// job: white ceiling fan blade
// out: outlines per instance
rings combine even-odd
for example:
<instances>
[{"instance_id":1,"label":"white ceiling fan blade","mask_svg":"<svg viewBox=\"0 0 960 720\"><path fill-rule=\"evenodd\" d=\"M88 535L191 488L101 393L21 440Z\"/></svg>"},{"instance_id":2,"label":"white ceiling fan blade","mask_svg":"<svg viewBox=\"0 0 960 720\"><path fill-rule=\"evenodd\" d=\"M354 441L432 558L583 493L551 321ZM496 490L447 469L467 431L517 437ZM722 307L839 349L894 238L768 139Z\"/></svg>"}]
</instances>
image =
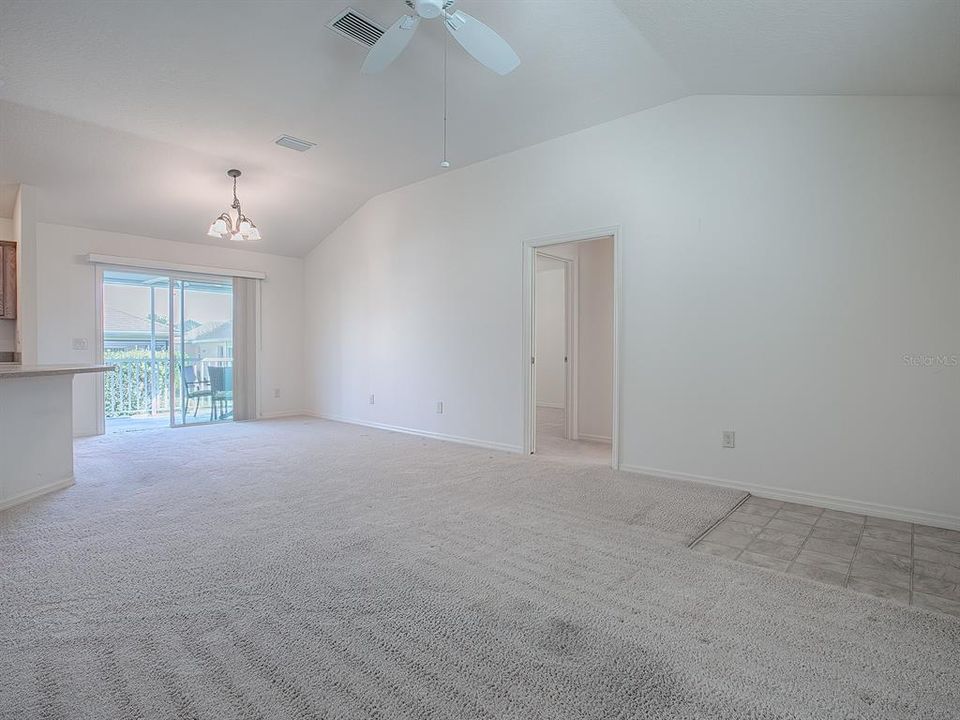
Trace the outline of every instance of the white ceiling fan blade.
<instances>
[{"instance_id":1,"label":"white ceiling fan blade","mask_svg":"<svg viewBox=\"0 0 960 720\"><path fill-rule=\"evenodd\" d=\"M362 74L372 74L380 72L392 63L403 51L412 37L419 23L420 18L407 15L403 15L395 22L378 40L369 50L361 69Z\"/></svg>"},{"instance_id":2,"label":"white ceiling fan blade","mask_svg":"<svg viewBox=\"0 0 960 720\"><path fill-rule=\"evenodd\" d=\"M506 75L515 69L520 63L519 57L509 44L488 26L462 11L458 10L446 17L446 26L450 33L466 51L482 64L501 75Z\"/></svg>"}]
</instances>

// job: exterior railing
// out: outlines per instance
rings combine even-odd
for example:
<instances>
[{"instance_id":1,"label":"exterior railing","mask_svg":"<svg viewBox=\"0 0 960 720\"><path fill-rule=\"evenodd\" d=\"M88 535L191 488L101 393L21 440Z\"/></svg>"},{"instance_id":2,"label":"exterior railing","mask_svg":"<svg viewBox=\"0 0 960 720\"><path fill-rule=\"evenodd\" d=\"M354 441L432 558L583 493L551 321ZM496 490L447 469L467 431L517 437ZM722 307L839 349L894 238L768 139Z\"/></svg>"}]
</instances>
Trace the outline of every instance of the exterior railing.
<instances>
[{"instance_id":1,"label":"exterior railing","mask_svg":"<svg viewBox=\"0 0 960 720\"><path fill-rule=\"evenodd\" d=\"M169 356L166 352L158 353L153 364L148 352L137 352L125 351L117 354L105 353L104 362L117 368L112 372L104 374L104 408L106 418L125 417L144 414L169 412L170 403L169 368ZM180 375L178 367L174 373L176 382L180 383Z\"/></svg>"},{"instance_id":2,"label":"exterior railing","mask_svg":"<svg viewBox=\"0 0 960 720\"><path fill-rule=\"evenodd\" d=\"M148 350L107 350L104 357L104 363L115 366L114 372L104 374L104 402L105 418L117 418L148 414L167 414L170 408L170 359L166 350L158 352L152 361ZM208 358L186 357L183 361L183 366L194 366L197 380L208 381L208 369L210 365L232 365L232 358L212 357ZM180 364L179 359L174 368L174 379L177 397L182 395ZM201 406L209 408L209 400L203 399Z\"/></svg>"}]
</instances>

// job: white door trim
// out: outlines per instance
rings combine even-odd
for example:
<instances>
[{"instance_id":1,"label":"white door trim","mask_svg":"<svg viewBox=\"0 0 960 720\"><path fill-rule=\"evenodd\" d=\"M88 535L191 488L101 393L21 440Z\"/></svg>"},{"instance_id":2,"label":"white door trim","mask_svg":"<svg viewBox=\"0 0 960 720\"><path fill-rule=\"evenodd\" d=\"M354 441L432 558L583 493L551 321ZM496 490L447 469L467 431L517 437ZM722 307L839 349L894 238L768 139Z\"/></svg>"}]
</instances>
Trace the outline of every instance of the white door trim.
<instances>
[{"instance_id":1,"label":"white door trim","mask_svg":"<svg viewBox=\"0 0 960 720\"><path fill-rule=\"evenodd\" d=\"M536 249L553 245L611 237L613 241L614 255L613 282L613 365L611 465L615 470L620 468L620 419L622 294L621 287L621 226L606 227L554 236L525 240L522 245L522 301L523 307L522 330L522 405L524 436L523 449L526 454L534 453L536 448L536 398L535 367L533 363L535 340L534 298L536 274Z\"/></svg>"}]
</instances>

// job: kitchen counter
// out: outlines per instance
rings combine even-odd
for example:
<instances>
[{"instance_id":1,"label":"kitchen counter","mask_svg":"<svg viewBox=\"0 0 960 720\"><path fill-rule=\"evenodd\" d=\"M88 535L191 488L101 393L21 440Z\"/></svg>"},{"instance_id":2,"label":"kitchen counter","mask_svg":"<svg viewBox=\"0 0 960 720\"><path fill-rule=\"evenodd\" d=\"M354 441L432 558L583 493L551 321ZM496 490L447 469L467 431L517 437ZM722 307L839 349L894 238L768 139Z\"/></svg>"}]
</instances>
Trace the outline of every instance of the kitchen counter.
<instances>
[{"instance_id":1,"label":"kitchen counter","mask_svg":"<svg viewBox=\"0 0 960 720\"><path fill-rule=\"evenodd\" d=\"M72 375L84 373L105 372L113 370L115 366L107 365L22 365L18 363L0 363L0 380L19 377L39 377L49 375Z\"/></svg>"},{"instance_id":2,"label":"kitchen counter","mask_svg":"<svg viewBox=\"0 0 960 720\"><path fill-rule=\"evenodd\" d=\"M0 364L0 510L22 503L44 494L73 485L73 379L76 374L112 371L114 367L107 365L47 365L33 366L14 364Z\"/></svg>"}]
</instances>

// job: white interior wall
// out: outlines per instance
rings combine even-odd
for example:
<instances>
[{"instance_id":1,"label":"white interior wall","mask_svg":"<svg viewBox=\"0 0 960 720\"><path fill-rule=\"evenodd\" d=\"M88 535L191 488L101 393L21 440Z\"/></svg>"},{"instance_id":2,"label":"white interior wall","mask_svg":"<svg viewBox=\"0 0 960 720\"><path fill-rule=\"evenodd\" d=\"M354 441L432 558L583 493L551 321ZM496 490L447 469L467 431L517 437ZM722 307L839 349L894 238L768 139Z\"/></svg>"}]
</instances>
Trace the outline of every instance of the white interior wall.
<instances>
[{"instance_id":1,"label":"white interior wall","mask_svg":"<svg viewBox=\"0 0 960 720\"><path fill-rule=\"evenodd\" d=\"M960 100L953 98L782 97L691 97L374 197L307 257L307 392L316 414L431 432L516 450L522 446L521 242L596 227L620 226L622 271L621 444L623 466L704 479L890 515L902 514L938 524L960 524L960 448L960 368L927 359L959 353L960 261ZM721 449L723 429L737 430L737 449ZM448 402L443 416L432 411L438 398ZM375 388L377 405L366 402Z\"/></svg>"},{"instance_id":2,"label":"white interior wall","mask_svg":"<svg viewBox=\"0 0 960 720\"><path fill-rule=\"evenodd\" d=\"M268 278L262 282L260 378L260 406L264 417L302 412L303 342L303 260L233 249L184 243L50 224L41 223L37 225L39 281L37 285L38 353L40 364L91 363L96 360L96 268L85 259L91 253L233 269L264 271ZM100 402L95 376L79 375L74 382L74 430L77 435L96 434ZM86 349L74 350L74 339L86 342Z\"/></svg>"},{"instance_id":3,"label":"white interior wall","mask_svg":"<svg viewBox=\"0 0 960 720\"><path fill-rule=\"evenodd\" d=\"M535 291L535 322L536 392L537 406L564 408L566 396L566 369L564 359L566 352L566 303L565 264L561 261L537 255Z\"/></svg>"},{"instance_id":4,"label":"white interior wall","mask_svg":"<svg viewBox=\"0 0 960 720\"><path fill-rule=\"evenodd\" d=\"M610 441L612 436L613 348L613 299L614 257L613 238L607 237L577 244L579 278L578 289L579 323L579 354L577 367L578 379L578 432L582 439Z\"/></svg>"}]
</instances>

